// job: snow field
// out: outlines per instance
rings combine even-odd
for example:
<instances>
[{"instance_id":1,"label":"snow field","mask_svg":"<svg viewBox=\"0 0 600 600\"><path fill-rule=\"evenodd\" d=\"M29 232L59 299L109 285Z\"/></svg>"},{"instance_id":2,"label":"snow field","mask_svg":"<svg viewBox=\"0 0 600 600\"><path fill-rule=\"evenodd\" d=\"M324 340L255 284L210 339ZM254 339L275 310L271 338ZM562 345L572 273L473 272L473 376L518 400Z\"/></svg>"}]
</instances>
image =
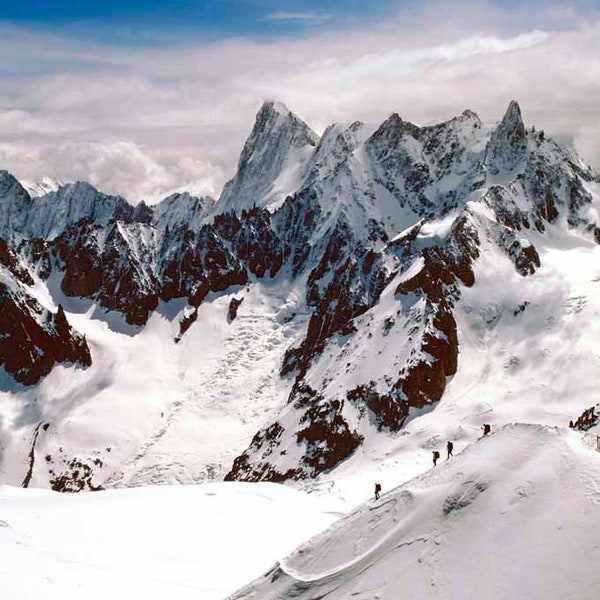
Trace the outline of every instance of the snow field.
<instances>
[{"instance_id":1,"label":"snow field","mask_svg":"<svg viewBox=\"0 0 600 600\"><path fill-rule=\"evenodd\" d=\"M178 344L173 343L178 331L178 316L185 305L179 300L160 306L141 331L124 324L115 313L103 313L86 301L62 297L57 289L41 289L36 292L50 308L61 301L73 326L88 337L94 364L87 370L58 365L39 385L31 388L16 385L6 376L0 388L4 459L0 464L0 480L19 486L28 467L28 455L34 430L41 421L50 425L38 435L31 486L48 486L48 469L61 470L64 456L103 461L101 467L94 467L96 485L121 487L157 483L190 483L223 478L235 458L274 411L286 402L291 381L279 378L280 359L304 323L300 302L302 292L286 282L265 282L211 296L199 309L198 319ZM232 297L245 298L233 323L227 320L228 305Z\"/></svg>"},{"instance_id":2,"label":"snow field","mask_svg":"<svg viewBox=\"0 0 600 600\"><path fill-rule=\"evenodd\" d=\"M0 487L0 587L3 599L28 600L34 597L103 599L110 598L165 598L219 600L262 572L275 560L288 553L301 541L332 523L336 518L326 506L307 495L277 484L212 483L193 486L161 486L68 495L40 490L24 490L6 486Z\"/></svg>"}]
</instances>

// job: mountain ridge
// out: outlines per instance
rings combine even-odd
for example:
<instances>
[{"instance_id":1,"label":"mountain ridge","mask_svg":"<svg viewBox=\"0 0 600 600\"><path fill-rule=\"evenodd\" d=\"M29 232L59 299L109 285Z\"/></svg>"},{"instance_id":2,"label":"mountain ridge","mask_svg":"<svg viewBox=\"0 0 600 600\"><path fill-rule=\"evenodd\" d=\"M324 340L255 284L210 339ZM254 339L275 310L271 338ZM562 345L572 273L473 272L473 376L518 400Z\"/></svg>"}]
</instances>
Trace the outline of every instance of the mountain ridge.
<instances>
[{"instance_id":1,"label":"mountain ridge","mask_svg":"<svg viewBox=\"0 0 600 600\"><path fill-rule=\"evenodd\" d=\"M461 307L472 289L485 296L490 285L486 272L480 285L481 261L489 255L524 280L545 277L547 249L562 236L579 245L600 244L598 175L542 133L524 125L519 105L512 101L500 123L488 131L472 110L437 125L419 127L393 114L373 132L360 123L329 126L320 138L286 107L266 101L240 157L238 171L217 202L184 194L172 195L155 206L131 205L119 196L107 196L85 183L73 183L34 200L12 175L0 171L0 203L5 209L0 220L0 233L34 283L18 282L21 293L45 295L52 311L68 300L133 338L158 319L166 319L170 333L164 356L175 353L175 342L193 352L185 342L200 325L208 308L232 293L238 302L258 290L277 299L284 289L291 307L272 326L292 332L268 375L280 377L285 394L271 406L252 437L235 441L230 465L219 464L219 476L244 480L312 480L337 468L371 442L371 436L399 434L415 416L436 407L461 369ZM80 442L71 453L90 467L82 488L108 481L141 447L136 440L125 447L124 463L102 451L102 467L93 464L97 457ZM91 348L91 366L111 353L99 343ZM67 311L66 319L88 326L80 313ZM75 489L82 489L73 468L65 476ZM243 321L252 303L243 302L237 312ZM51 479L42 467L37 467L40 483Z\"/></svg>"}]
</instances>

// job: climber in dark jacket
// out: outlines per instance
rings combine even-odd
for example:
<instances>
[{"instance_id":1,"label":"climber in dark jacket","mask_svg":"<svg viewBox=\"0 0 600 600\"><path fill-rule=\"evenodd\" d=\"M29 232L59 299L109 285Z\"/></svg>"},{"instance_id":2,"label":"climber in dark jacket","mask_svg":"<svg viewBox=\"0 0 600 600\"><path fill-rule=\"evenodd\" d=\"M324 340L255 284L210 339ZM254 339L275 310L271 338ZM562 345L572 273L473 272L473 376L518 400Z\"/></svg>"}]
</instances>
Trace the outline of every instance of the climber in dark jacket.
<instances>
[{"instance_id":1,"label":"climber in dark jacket","mask_svg":"<svg viewBox=\"0 0 600 600\"><path fill-rule=\"evenodd\" d=\"M453 457L453 444L451 441L447 441L447 459L449 459L452 455Z\"/></svg>"},{"instance_id":2,"label":"climber in dark jacket","mask_svg":"<svg viewBox=\"0 0 600 600\"><path fill-rule=\"evenodd\" d=\"M437 462L437 461L440 457L440 455L439 451L435 450L434 452L433 450L433 463L435 467Z\"/></svg>"},{"instance_id":3,"label":"climber in dark jacket","mask_svg":"<svg viewBox=\"0 0 600 600\"><path fill-rule=\"evenodd\" d=\"M381 486L379 483L375 483L375 500L377 500L380 498Z\"/></svg>"},{"instance_id":4,"label":"climber in dark jacket","mask_svg":"<svg viewBox=\"0 0 600 600\"><path fill-rule=\"evenodd\" d=\"M491 426L488 424L484 424L483 427L483 435L486 436L491 433Z\"/></svg>"}]
</instances>

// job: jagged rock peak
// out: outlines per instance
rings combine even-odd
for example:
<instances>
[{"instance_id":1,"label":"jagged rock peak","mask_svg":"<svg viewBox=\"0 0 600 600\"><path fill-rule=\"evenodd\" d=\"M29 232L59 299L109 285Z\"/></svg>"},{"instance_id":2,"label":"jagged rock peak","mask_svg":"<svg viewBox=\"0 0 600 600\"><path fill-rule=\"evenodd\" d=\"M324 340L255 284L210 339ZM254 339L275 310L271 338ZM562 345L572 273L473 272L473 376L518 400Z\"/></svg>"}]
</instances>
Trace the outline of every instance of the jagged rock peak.
<instances>
[{"instance_id":1,"label":"jagged rock peak","mask_svg":"<svg viewBox=\"0 0 600 600\"><path fill-rule=\"evenodd\" d=\"M56 198L60 196L67 197L77 197L82 196L90 198L101 196L107 198L118 199L125 202L124 198L120 196L114 196L103 192L87 181L77 180L59 186L56 190L50 192L46 195L54 194Z\"/></svg>"},{"instance_id":2,"label":"jagged rock peak","mask_svg":"<svg viewBox=\"0 0 600 600\"><path fill-rule=\"evenodd\" d=\"M293 162L297 165L305 164L320 137L303 121L279 102L265 101L258 112L253 129L245 144L241 153L235 177L226 184L216 210L220 212L230 211L239 212L254 205L267 206L276 199L273 194L284 197L289 190L276 190L272 187L286 165Z\"/></svg>"},{"instance_id":3,"label":"jagged rock peak","mask_svg":"<svg viewBox=\"0 0 600 600\"><path fill-rule=\"evenodd\" d=\"M503 117L491 135L486 156L486 163L490 172L496 174L503 170L513 171L522 160L527 146L525 129L519 105L516 101L512 99Z\"/></svg>"},{"instance_id":4,"label":"jagged rock peak","mask_svg":"<svg viewBox=\"0 0 600 600\"><path fill-rule=\"evenodd\" d=\"M352 123L335 123L327 127L322 135L314 155L313 161L317 164L328 159L328 155L332 154L334 158L342 158L346 156L360 144L363 142L366 136L364 122L356 121Z\"/></svg>"},{"instance_id":5,"label":"jagged rock peak","mask_svg":"<svg viewBox=\"0 0 600 600\"><path fill-rule=\"evenodd\" d=\"M214 206L216 202L212 197L208 196L197 197L187 192L176 192L166 197L153 207L153 212L152 221L155 226L163 229L167 227L171 228L175 228L183 226L194 228L199 227L208 213Z\"/></svg>"},{"instance_id":6,"label":"jagged rock peak","mask_svg":"<svg viewBox=\"0 0 600 600\"><path fill-rule=\"evenodd\" d=\"M360 135L365 129L365 124L360 121L355 121L351 123L334 123L328 126L323 133L320 141L319 146L323 145L326 139L330 140L344 136L360 137Z\"/></svg>"},{"instance_id":7,"label":"jagged rock peak","mask_svg":"<svg viewBox=\"0 0 600 600\"><path fill-rule=\"evenodd\" d=\"M274 116L280 115L286 117L293 117L295 116L285 104L281 102L273 100L265 100L262 105L257 114L256 120L258 121L261 118L268 118Z\"/></svg>"},{"instance_id":8,"label":"jagged rock peak","mask_svg":"<svg viewBox=\"0 0 600 600\"><path fill-rule=\"evenodd\" d=\"M409 121L405 121L396 113L392 113L380 126L372 136L374 138L409 135L417 139L423 134L432 130L436 130L450 126L458 122L471 121L481 125L481 120L475 112L469 109L465 109L461 114L449 120L430 125L420 127Z\"/></svg>"},{"instance_id":9,"label":"jagged rock peak","mask_svg":"<svg viewBox=\"0 0 600 600\"><path fill-rule=\"evenodd\" d=\"M28 211L32 203L31 197L16 178L8 172L4 170L0 170L0 236L10 241L11 237L23 231L28 221Z\"/></svg>"},{"instance_id":10,"label":"jagged rock peak","mask_svg":"<svg viewBox=\"0 0 600 600\"><path fill-rule=\"evenodd\" d=\"M516 100L511 100L508 107L502 120L504 122L510 122L516 124L523 124L520 106Z\"/></svg>"},{"instance_id":11,"label":"jagged rock peak","mask_svg":"<svg viewBox=\"0 0 600 600\"><path fill-rule=\"evenodd\" d=\"M397 139L405 135L409 135L417 139L421 128L410 122L404 120L396 113L394 113L384 121L371 137L372 140L382 139L389 140Z\"/></svg>"},{"instance_id":12,"label":"jagged rock peak","mask_svg":"<svg viewBox=\"0 0 600 600\"><path fill-rule=\"evenodd\" d=\"M513 99L509 104L509 105L502 119L496 128L495 133L501 134L505 135L509 144L513 146L523 140L525 136L525 129L519 104Z\"/></svg>"},{"instance_id":13,"label":"jagged rock peak","mask_svg":"<svg viewBox=\"0 0 600 600\"><path fill-rule=\"evenodd\" d=\"M268 136L278 135L283 130L290 130L290 142L293 147L300 147L306 145L315 146L319 140L319 136L303 121L291 111L282 103L270 100L266 100L257 113L253 130L244 147L240 161L240 165L245 158L251 158L244 155L249 151L254 150L256 140L266 134Z\"/></svg>"},{"instance_id":14,"label":"jagged rock peak","mask_svg":"<svg viewBox=\"0 0 600 600\"><path fill-rule=\"evenodd\" d=\"M451 134L451 132L460 137L470 137L474 130L481 130L483 124L478 115L472 110L466 109L460 114L448 120L430 125L420 127L418 132L414 134L414 138L424 141L432 136Z\"/></svg>"},{"instance_id":15,"label":"jagged rock peak","mask_svg":"<svg viewBox=\"0 0 600 600\"><path fill-rule=\"evenodd\" d=\"M459 118L462 117L466 119L471 119L475 120L480 121L480 119L477 113L469 109L465 109L461 114Z\"/></svg>"},{"instance_id":16,"label":"jagged rock peak","mask_svg":"<svg viewBox=\"0 0 600 600\"><path fill-rule=\"evenodd\" d=\"M445 121L421 127L420 132L421 138L432 133L436 133L453 129L455 130L463 128L471 129L474 128L481 128L482 122L477 113L469 109L465 109L461 114Z\"/></svg>"},{"instance_id":17,"label":"jagged rock peak","mask_svg":"<svg viewBox=\"0 0 600 600\"><path fill-rule=\"evenodd\" d=\"M469 109L465 109L461 114L453 118L446 122L440 123L440 127L450 126L448 127L465 126L479 128L482 126L482 122L480 118L477 113Z\"/></svg>"},{"instance_id":18,"label":"jagged rock peak","mask_svg":"<svg viewBox=\"0 0 600 600\"><path fill-rule=\"evenodd\" d=\"M5 170L0 170L0 198L17 196L25 200L29 200L30 196L17 179L12 174Z\"/></svg>"},{"instance_id":19,"label":"jagged rock peak","mask_svg":"<svg viewBox=\"0 0 600 600\"><path fill-rule=\"evenodd\" d=\"M142 200L134 207L133 214L133 220L136 222L147 224L151 223L154 214L154 210L152 206L148 206L144 200Z\"/></svg>"}]
</instances>

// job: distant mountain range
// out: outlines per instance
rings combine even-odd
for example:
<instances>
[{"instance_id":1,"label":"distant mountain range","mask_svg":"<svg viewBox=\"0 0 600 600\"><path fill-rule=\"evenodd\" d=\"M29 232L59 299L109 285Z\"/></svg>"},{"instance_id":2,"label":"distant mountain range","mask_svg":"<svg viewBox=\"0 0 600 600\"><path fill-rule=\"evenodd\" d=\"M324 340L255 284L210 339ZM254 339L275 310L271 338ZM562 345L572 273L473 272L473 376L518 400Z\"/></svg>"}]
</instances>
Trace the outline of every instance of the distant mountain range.
<instances>
[{"instance_id":1,"label":"distant mountain range","mask_svg":"<svg viewBox=\"0 0 600 600\"><path fill-rule=\"evenodd\" d=\"M167 361L207 317L204 313L223 298L229 303L228 322L251 317L249 299L258 285L268 302L292 307L278 312L273 328L292 332L287 342L273 350L274 362L268 377L280 377L285 395L253 408L253 433L225 440L227 463L219 462L203 475L190 475L187 453L173 462L168 449L153 457L152 481L160 481L166 471L185 481L216 477L241 480L303 480L319 476L435 407L463 367L461 342L471 329L461 329L465 293L488 307L490 329L500 321L507 332L530 306L544 277L545 253L566 278L574 266L566 252L576 246L595 248L600 242L600 177L572 152L523 122L519 105L513 101L496 126L486 127L472 110L437 125L420 127L393 115L374 130L360 123L330 125L320 137L282 104L265 101L240 156L237 172L218 200L175 193L155 206L129 204L123 197L106 195L84 182L60 184L45 179L40 186L24 185L5 171L0 171L0 362L6 373L0 390L8 399L0 433L4 451L0 482L20 483L21 474L29 473L28 483L70 490L129 484L150 466L140 467L150 447L171 436L169 415L178 414L184 400L160 400L163 410L152 409L156 425L147 426L148 413L109 398L114 382L128 379L125 349L146 330L152 317L165 319L173 328L160 338L166 349L157 361ZM44 380L58 363L77 375L77 394L69 396L67 377L58 384L65 403L59 411ZM497 313L495 269L521 300ZM91 319L104 323L112 338L90 343L86 328ZM184 351L207 358L213 349L196 338ZM102 419L87 415L101 390L105 395ZM227 380L236 363L212 372L210 384L218 386L214 373ZM201 407L204 383L199 382L193 394ZM110 366L110 377L97 375L100 364ZM523 324L517 337L537 335ZM156 365L146 373L150 380L161 370ZM133 429L119 422L122 410ZM203 415L191 412L189 427ZM175 376L160 381L176 387Z\"/></svg>"}]
</instances>

